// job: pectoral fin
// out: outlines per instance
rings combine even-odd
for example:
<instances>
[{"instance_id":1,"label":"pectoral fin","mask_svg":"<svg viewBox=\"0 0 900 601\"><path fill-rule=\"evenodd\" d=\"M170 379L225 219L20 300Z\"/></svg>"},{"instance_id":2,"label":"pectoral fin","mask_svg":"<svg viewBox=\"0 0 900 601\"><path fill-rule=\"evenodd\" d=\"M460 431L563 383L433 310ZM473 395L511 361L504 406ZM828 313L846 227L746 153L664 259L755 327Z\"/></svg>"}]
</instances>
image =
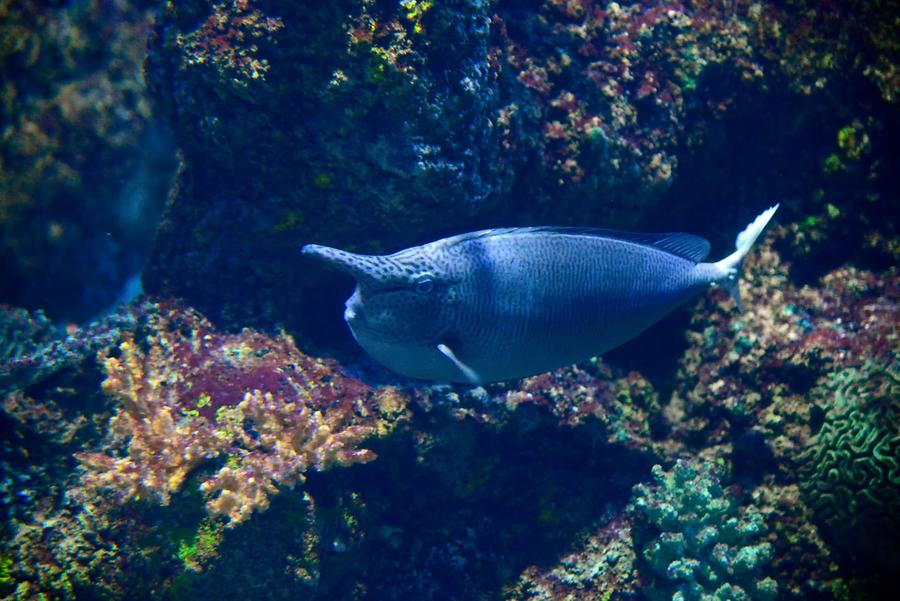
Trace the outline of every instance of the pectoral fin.
<instances>
[{"instance_id":1,"label":"pectoral fin","mask_svg":"<svg viewBox=\"0 0 900 601\"><path fill-rule=\"evenodd\" d=\"M452 350L446 344L438 344L436 348L458 368L465 378L470 384L477 386L481 384L481 379L475 371L456 357Z\"/></svg>"}]
</instances>

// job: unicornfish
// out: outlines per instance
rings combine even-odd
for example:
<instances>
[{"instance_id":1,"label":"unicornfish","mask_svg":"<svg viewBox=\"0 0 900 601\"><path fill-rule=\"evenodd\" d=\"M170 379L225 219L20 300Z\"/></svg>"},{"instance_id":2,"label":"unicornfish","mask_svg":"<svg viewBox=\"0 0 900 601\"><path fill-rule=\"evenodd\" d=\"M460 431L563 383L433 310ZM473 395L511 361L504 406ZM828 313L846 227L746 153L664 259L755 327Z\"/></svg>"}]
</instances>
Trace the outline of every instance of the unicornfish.
<instances>
[{"instance_id":1,"label":"unicornfish","mask_svg":"<svg viewBox=\"0 0 900 601\"><path fill-rule=\"evenodd\" d=\"M345 305L344 317L358 343L377 361L401 375L424 380L478 384L519 378L548 371L590 358L623 344L711 285L720 285L729 290L740 308L737 283L741 262L776 211L778 204L764 211L737 236L735 251L717 262L704 262L711 247L706 239L686 233L647 234L612 230L563 227L528 227L489 229L450 237L387 255L365 255L314 244L303 246L302 254L321 260L355 278L357 286Z\"/></svg>"}]
</instances>

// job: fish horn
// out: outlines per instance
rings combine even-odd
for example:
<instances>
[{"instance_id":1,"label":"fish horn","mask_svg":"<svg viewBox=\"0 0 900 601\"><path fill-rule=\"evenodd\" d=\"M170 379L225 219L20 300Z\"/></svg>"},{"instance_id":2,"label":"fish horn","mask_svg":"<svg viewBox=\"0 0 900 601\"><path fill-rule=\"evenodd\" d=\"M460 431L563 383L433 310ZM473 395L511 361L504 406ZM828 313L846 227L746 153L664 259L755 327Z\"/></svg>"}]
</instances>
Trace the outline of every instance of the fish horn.
<instances>
[{"instance_id":1,"label":"fish horn","mask_svg":"<svg viewBox=\"0 0 900 601\"><path fill-rule=\"evenodd\" d=\"M313 257L326 263L350 275L360 282L376 280L378 273L384 271L384 258L378 256L357 254L334 248L320 245L309 244L302 247L301 251L303 255Z\"/></svg>"}]
</instances>

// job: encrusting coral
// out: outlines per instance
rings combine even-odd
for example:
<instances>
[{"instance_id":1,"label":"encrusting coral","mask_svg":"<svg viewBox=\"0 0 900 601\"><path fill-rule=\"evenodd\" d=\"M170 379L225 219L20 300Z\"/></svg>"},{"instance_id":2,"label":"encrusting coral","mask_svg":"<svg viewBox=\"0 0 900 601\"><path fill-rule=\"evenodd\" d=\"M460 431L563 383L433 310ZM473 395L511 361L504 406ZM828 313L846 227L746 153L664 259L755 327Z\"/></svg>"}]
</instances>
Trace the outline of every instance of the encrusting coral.
<instances>
[{"instance_id":1,"label":"encrusting coral","mask_svg":"<svg viewBox=\"0 0 900 601\"><path fill-rule=\"evenodd\" d=\"M636 594L638 580L635 565L636 559L629 522L621 515L614 518L597 531L583 538L573 551L560 558L556 565L544 568L533 565L525 569L505 597L508 601L590 601L629 598Z\"/></svg>"},{"instance_id":2,"label":"encrusting coral","mask_svg":"<svg viewBox=\"0 0 900 601\"><path fill-rule=\"evenodd\" d=\"M166 504L198 466L219 460L224 463L210 476L199 477L210 514L223 514L233 522L244 521L254 510L264 510L279 486L291 487L304 481L304 472L371 461L375 453L358 447L364 439L390 428L389 420L402 416L403 401L396 389L375 390L342 374L331 364L302 355L288 336L273 339L249 330L237 335L215 334L210 323L196 313L174 306L150 316L149 335L141 339L127 333L119 346L99 358L107 377L101 388L121 404L109 424L110 435L103 450L77 454L86 469L85 487L116 492L122 500L151 496Z\"/></svg>"},{"instance_id":3,"label":"encrusting coral","mask_svg":"<svg viewBox=\"0 0 900 601\"><path fill-rule=\"evenodd\" d=\"M898 276L891 270L881 274L845 266L823 276L816 285L798 286L791 281L791 263L784 261L773 245L791 243L793 230L777 225L757 251L746 259L741 287L745 310L740 316L733 313L733 304L722 294L709 294L699 301L689 338L691 345L681 360L675 401L670 409L677 436L695 447L730 447L734 439L734 427L763 436L780 470L788 473L796 469L796 460L815 431L815 415L830 406L833 393L827 383L831 375L849 368L883 370L896 363Z\"/></svg>"}]
</instances>

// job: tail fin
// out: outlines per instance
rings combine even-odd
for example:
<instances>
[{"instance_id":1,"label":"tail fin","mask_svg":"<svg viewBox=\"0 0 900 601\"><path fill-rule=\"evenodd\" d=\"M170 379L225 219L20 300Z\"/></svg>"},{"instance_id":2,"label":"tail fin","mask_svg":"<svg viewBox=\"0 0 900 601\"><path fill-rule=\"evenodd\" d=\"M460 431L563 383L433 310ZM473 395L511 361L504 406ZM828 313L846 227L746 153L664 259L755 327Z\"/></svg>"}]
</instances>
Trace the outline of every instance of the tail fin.
<instances>
[{"instance_id":1,"label":"tail fin","mask_svg":"<svg viewBox=\"0 0 900 601\"><path fill-rule=\"evenodd\" d=\"M739 293L738 280L742 261L775 213L779 207L778 203L763 212L758 216L742 231L738 235L736 239L736 249L731 255L713 264L721 274L721 279L718 283L728 290L735 302L739 311L742 311Z\"/></svg>"}]
</instances>

